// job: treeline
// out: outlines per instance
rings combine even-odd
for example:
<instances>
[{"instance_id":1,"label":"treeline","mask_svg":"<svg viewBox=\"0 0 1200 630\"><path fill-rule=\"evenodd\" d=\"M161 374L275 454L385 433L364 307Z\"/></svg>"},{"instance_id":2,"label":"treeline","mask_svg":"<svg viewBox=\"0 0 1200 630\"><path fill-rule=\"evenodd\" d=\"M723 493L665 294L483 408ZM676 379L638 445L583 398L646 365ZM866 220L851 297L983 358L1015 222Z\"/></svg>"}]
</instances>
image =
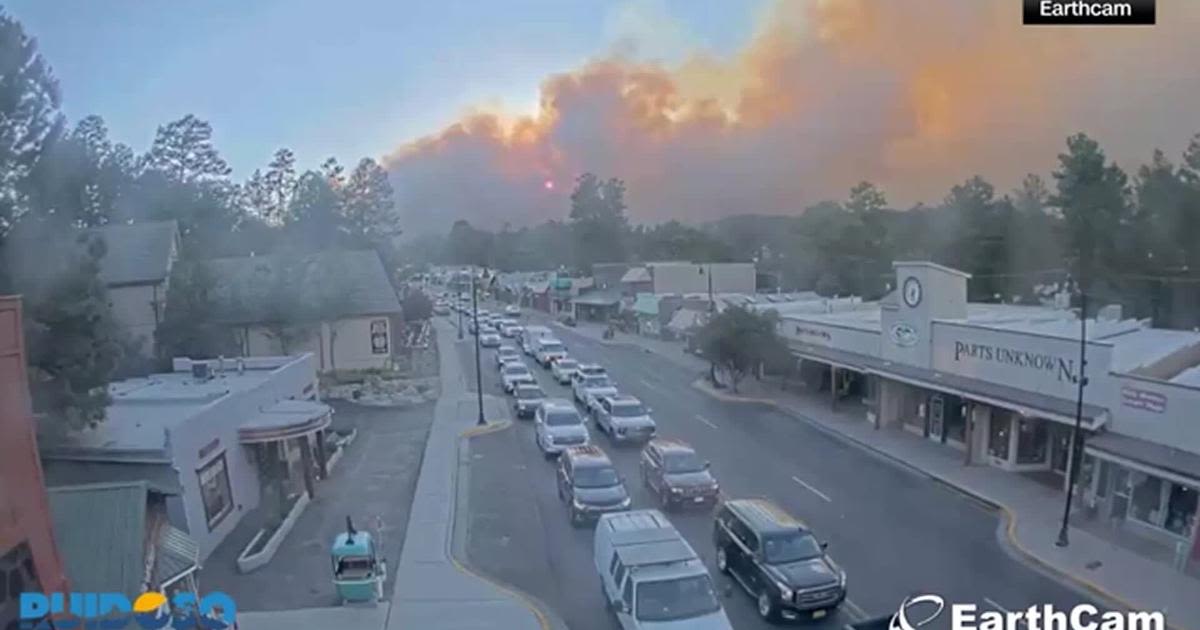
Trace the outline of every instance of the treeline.
<instances>
[{"instance_id":1,"label":"treeline","mask_svg":"<svg viewBox=\"0 0 1200 630\"><path fill-rule=\"evenodd\" d=\"M219 328L208 318L213 279L204 270L204 259L288 251L297 255L332 248L375 248L388 262L399 259L394 243L400 232L387 173L372 158L364 158L347 170L333 157L314 170L297 171L294 154L284 147L244 182L233 181L231 170L213 142L211 124L190 114L158 127L151 145L142 153L111 139L100 116L88 116L70 125L61 112L60 87L50 67L18 20L0 11L0 136L0 259L14 264L0 265L0 293L23 293L31 388L36 411L58 421L56 428L83 426L101 420L108 401L106 386L115 375L145 371L136 343L156 343L161 356L218 346ZM85 227L158 220L176 220L181 237L181 250L158 340L131 340L112 320L106 288L98 276L107 247L102 241L82 242ZM11 243L15 238L35 238L39 244L34 259L15 260ZM55 273L25 274L38 268Z\"/></svg>"},{"instance_id":2,"label":"treeline","mask_svg":"<svg viewBox=\"0 0 1200 630\"><path fill-rule=\"evenodd\" d=\"M892 261L907 259L930 260L972 273L969 298L975 301L1033 302L1056 288L1086 289L1094 304L1122 303L1126 316L1147 317L1166 327L1200 326L1200 134L1194 137L1178 163L1158 151L1131 176L1107 158L1097 142L1083 133L1069 137L1049 179L1030 173L1016 189L1004 194L979 175L952 187L941 203L898 209L889 207L885 193L867 181L853 187L844 200L818 203L792 216L743 215L693 227L673 221L652 226L631 226L627 217L623 183L586 174L578 180L567 217L535 226L488 231L459 220L445 237L423 243L425 259L444 263L486 265L504 270L575 269L585 273L593 262L650 260L757 261L761 287L816 291L824 295L860 295L875 299L890 289Z\"/></svg>"}]
</instances>

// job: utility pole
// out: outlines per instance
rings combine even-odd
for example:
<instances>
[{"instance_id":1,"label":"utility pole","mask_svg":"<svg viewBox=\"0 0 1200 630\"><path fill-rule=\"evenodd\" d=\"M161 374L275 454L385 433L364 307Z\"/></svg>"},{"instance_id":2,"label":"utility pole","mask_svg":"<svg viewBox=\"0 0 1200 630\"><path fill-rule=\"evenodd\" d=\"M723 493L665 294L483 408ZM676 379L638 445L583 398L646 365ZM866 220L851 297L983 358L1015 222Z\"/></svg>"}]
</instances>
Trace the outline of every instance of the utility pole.
<instances>
[{"instance_id":1,"label":"utility pole","mask_svg":"<svg viewBox=\"0 0 1200 630\"><path fill-rule=\"evenodd\" d=\"M713 287L711 263L707 264L707 281L709 313L708 323L711 323L715 317L716 310L713 292ZM715 388L717 384L715 369L715 361L710 357L710 381ZM701 267L700 272L705 273L704 267Z\"/></svg>"},{"instance_id":2,"label":"utility pole","mask_svg":"<svg viewBox=\"0 0 1200 630\"><path fill-rule=\"evenodd\" d=\"M472 304L473 310L473 321L475 332L474 340L475 350L475 360L477 387L478 414L477 425L482 426L487 424L484 415L481 371L480 352L480 330L478 320L478 294L474 272L472 272L471 281Z\"/></svg>"},{"instance_id":3,"label":"utility pole","mask_svg":"<svg viewBox=\"0 0 1200 630\"><path fill-rule=\"evenodd\" d=\"M1074 491L1078 475L1078 470L1082 463L1083 447L1082 420L1084 396L1084 389L1087 384L1086 371L1086 355L1087 337L1086 333L1087 307L1087 288L1082 282L1077 282L1080 292L1080 333L1078 385L1076 405L1076 414L1072 437L1070 463L1068 473L1068 487L1060 531L1055 545L1059 547L1067 547L1069 543L1068 529Z\"/></svg>"}]
</instances>

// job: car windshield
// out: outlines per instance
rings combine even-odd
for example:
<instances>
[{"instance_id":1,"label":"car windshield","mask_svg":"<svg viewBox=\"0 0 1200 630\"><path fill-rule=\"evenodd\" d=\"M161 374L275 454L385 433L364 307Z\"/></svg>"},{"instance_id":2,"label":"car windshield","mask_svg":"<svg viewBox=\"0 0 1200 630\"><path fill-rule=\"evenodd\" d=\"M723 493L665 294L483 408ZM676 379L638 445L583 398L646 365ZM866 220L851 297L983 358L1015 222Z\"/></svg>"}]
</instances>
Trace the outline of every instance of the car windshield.
<instances>
[{"instance_id":1,"label":"car windshield","mask_svg":"<svg viewBox=\"0 0 1200 630\"><path fill-rule=\"evenodd\" d=\"M705 470L705 463L693 452L675 452L665 455L664 460L664 467L668 473L679 474L698 472Z\"/></svg>"},{"instance_id":2,"label":"car windshield","mask_svg":"<svg viewBox=\"0 0 1200 630\"><path fill-rule=\"evenodd\" d=\"M514 365L506 365L504 368L504 374L509 376L528 374L529 372L527 367L520 364Z\"/></svg>"},{"instance_id":3,"label":"car windshield","mask_svg":"<svg viewBox=\"0 0 1200 630\"><path fill-rule=\"evenodd\" d=\"M765 537L763 545L764 559L771 564L778 564L794 562L811 559L820 556L822 552L820 545L812 535L807 533L790 533L769 536Z\"/></svg>"},{"instance_id":4,"label":"car windshield","mask_svg":"<svg viewBox=\"0 0 1200 630\"><path fill-rule=\"evenodd\" d=\"M721 608L708 575L698 575L684 578L646 582L638 585L636 591L636 617L643 621L664 621L686 619L715 612Z\"/></svg>"},{"instance_id":5,"label":"car windshield","mask_svg":"<svg viewBox=\"0 0 1200 630\"><path fill-rule=\"evenodd\" d=\"M564 348L561 344L557 343L542 343L540 349L544 352L561 352Z\"/></svg>"},{"instance_id":6,"label":"car windshield","mask_svg":"<svg viewBox=\"0 0 1200 630\"><path fill-rule=\"evenodd\" d=\"M545 397L544 393L539 387L519 387L516 396L520 399L540 399Z\"/></svg>"},{"instance_id":7,"label":"car windshield","mask_svg":"<svg viewBox=\"0 0 1200 630\"><path fill-rule=\"evenodd\" d=\"M546 414L545 423L549 426L566 426L582 424L582 420L578 413L572 409L557 409L551 411Z\"/></svg>"},{"instance_id":8,"label":"car windshield","mask_svg":"<svg viewBox=\"0 0 1200 630\"><path fill-rule=\"evenodd\" d=\"M572 360L561 359L556 362L556 366L561 370L572 370L577 368L577 363Z\"/></svg>"},{"instance_id":9,"label":"car windshield","mask_svg":"<svg viewBox=\"0 0 1200 630\"><path fill-rule=\"evenodd\" d=\"M498 350L499 356L518 356L518 351L513 348L505 347Z\"/></svg>"},{"instance_id":10,"label":"car windshield","mask_svg":"<svg viewBox=\"0 0 1200 630\"><path fill-rule=\"evenodd\" d=\"M612 406L611 415L617 417L634 417L646 415L645 408L639 403L617 403Z\"/></svg>"},{"instance_id":11,"label":"car windshield","mask_svg":"<svg viewBox=\"0 0 1200 630\"><path fill-rule=\"evenodd\" d=\"M602 375L606 374L605 368L597 366L585 366L580 368L580 371L585 375L591 376L596 375Z\"/></svg>"},{"instance_id":12,"label":"car windshield","mask_svg":"<svg viewBox=\"0 0 1200 630\"><path fill-rule=\"evenodd\" d=\"M611 487L621 483L620 477L615 468L608 465L595 465L591 466L576 467L575 471L574 486L581 488L594 488Z\"/></svg>"},{"instance_id":13,"label":"car windshield","mask_svg":"<svg viewBox=\"0 0 1200 630\"><path fill-rule=\"evenodd\" d=\"M586 377L583 382L584 387L589 388L595 388L608 387L609 385L608 378L601 376Z\"/></svg>"}]
</instances>

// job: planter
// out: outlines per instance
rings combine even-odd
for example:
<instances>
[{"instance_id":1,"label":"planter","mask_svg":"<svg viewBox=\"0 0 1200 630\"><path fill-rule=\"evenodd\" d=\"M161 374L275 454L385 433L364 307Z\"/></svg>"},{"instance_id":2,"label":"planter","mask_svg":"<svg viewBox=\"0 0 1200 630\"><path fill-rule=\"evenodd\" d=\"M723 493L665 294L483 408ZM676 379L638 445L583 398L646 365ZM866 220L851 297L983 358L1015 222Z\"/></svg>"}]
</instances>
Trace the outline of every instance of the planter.
<instances>
[{"instance_id":1,"label":"planter","mask_svg":"<svg viewBox=\"0 0 1200 630\"><path fill-rule=\"evenodd\" d=\"M258 569L270 562L277 550L309 503L311 499L307 493L301 493L280 525L273 532L267 528L261 529L237 557L237 565L240 573L248 573Z\"/></svg>"}]
</instances>

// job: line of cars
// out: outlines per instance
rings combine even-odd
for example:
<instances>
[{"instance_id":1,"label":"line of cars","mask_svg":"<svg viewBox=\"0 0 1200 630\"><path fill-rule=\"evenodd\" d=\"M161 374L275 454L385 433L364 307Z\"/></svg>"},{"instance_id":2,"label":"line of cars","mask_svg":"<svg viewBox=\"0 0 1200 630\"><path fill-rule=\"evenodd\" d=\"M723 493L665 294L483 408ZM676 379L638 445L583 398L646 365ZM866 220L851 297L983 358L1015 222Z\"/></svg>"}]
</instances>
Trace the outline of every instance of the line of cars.
<instances>
[{"instance_id":1,"label":"line of cars","mask_svg":"<svg viewBox=\"0 0 1200 630\"><path fill-rule=\"evenodd\" d=\"M822 618L838 607L846 597L846 573L826 554L826 545L803 523L766 499L724 499L708 462L684 441L658 436L651 410L635 397L620 393L602 365L581 363L567 354L566 346L543 326L525 326L514 336L521 348L501 344L494 355L504 391L512 395L517 417L534 419L534 440L546 459L556 459L556 489L573 527L595 523L594 557L608 607L624 628L731 628L702 561L664 513L689 507L716 508L712 536L718 569L753 597L758 614L768 621ZM642 483L655 498L659 509L634 509L624 479L607 454L592 441L584 416L614 444L642 444L638 467ZM527 355L548 371L556 383L570 386L573 400L547 397L525 362Z\"/></svg>"}]
</instances>

